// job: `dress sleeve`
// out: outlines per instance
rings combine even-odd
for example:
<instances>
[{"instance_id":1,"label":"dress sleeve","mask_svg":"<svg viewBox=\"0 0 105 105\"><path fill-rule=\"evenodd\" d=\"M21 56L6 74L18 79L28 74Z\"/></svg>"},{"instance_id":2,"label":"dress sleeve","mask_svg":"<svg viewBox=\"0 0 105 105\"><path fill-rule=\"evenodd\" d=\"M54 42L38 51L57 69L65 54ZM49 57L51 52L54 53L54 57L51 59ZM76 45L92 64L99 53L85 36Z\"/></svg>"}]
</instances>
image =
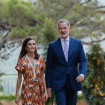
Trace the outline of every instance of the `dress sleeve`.
<instances>
[{"instance_id":1,"label":"dress sleeve","mask_svg":"<svg viewBox=\"0 0 105 105\"><path fill-rule=\"evenodd\" d=\"M20 59L19 59L15 68L17 71L23 72L24 66L23 65L23 61Z\"/></svg>"},{"instance_id":2,"label":"dress sleeve","mask_svg":"<svg viewBox=\"0 0 105 105\"><path fill-rule=\"evenodd\" d=\"M40 55L40 58L41 70L44 70L46 67L45 62L42 55Z\"/></svg>"}]
</instances>

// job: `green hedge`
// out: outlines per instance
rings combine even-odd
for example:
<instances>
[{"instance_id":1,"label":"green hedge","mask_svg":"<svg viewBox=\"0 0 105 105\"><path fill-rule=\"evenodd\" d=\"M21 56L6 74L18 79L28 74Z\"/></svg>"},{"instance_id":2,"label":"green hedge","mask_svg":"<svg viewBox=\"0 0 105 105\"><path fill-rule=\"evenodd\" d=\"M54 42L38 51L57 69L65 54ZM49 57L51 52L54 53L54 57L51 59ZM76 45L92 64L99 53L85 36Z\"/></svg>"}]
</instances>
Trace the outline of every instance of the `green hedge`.
<instances>
[{"instance_id":1,"label":"green hedge","mask_svg":"<svg viewBox=\"0 0 105 105\"><path fill-rule=\"evenodd\" d=\"M15 95L11 94L9 95L0 95L0 100L3 100L1 99L5 100L10 101L15 99ZM21 100L21 96L19 95L20 100Z\"/></svg>"}]
</instances>

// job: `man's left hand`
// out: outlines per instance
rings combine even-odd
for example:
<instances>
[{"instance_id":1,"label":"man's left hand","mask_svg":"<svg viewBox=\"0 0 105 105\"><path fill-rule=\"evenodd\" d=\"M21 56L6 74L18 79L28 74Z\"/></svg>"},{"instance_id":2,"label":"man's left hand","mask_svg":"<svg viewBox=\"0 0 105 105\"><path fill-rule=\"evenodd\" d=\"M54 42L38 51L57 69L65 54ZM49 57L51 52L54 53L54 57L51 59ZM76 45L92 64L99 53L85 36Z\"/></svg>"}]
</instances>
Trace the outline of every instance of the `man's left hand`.
<instances>
[{"instance_id":1,"label":"man's left hand","mask_svg":"<svg viewBox=\"0 0 105 105\"><path fill-rule=\"evenodd\" d=\"M81 74L76 78L77 82L82 82L84 80L84 76L85 75Z\"/></svg>"}]
</instances>

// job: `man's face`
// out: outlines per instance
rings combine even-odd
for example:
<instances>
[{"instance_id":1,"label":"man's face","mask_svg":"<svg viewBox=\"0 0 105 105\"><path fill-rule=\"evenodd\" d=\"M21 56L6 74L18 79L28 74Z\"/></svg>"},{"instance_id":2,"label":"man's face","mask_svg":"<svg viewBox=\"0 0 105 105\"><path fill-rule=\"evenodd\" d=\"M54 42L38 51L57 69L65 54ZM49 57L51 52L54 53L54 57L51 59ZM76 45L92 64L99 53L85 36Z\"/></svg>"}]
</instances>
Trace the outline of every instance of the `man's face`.
<instances>
[{"instance_id":1,"label":"man's face","mask_svg":"<svg viewBox=\"0 0 105 105\"><path fill-rule=\"evenodd\" d=\"M59 23L58 26L58 30L60 34L62 37L68 35L69 35L70 28L67 24L66 22L62 22L64 23Z\"/></svg>"}]
</instances>

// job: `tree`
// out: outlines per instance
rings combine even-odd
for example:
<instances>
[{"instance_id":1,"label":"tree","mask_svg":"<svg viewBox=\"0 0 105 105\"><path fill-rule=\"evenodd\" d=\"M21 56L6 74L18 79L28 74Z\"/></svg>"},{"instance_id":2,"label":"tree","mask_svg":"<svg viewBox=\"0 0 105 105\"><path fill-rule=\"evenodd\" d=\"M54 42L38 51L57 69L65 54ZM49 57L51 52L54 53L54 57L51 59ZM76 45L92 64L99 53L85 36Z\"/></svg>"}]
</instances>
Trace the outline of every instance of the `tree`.
<instances>
[{"instance_id":1,"label":"tree","mask_svg":"<svg viewBox=\"0 0 105 105\"><path fill-rule=\"evenodd\" d=\"M93 39L100 40L105 39L101 37L104 33L105 35L105 15L101 12L103 12L102 8L105 8L105 6L99 6L99 5L96 0L84 0L84 2L80 0L50 0L38 0L38 8L40 8L39 12L43 12L46 16L52 18L56 20L55 23L61 18L65 18L69 20L71 24L71 29L70 36L72 36L76 38L80 39L88 37L90 37L92 41L96 41ZM86 44L85 41L84 43Z\"/></svg>"},{"instance_id":2,"label":"tree","mask_svg":"<svg viewBox=\"0 0 105 105\"><path fill-rule=\"evenodd\" d=\"M42 31L41 29L43 39L45 44L47 44L48 46L48 44L56 39L58 34L57 32L57 28L56 24L53 23L54 20L48 19L46 18L43 26Z\"/></svg>"},{"instance_id":3,"label":"tree","mask_svg":"<svg viewBox=\"0 0 105 105\"><path fill-rule=\"evenodd\" d=\"M99 44L93 44L90 49L87 55L88 59L88 68L86 78L83 84L83 92L86 99L89 105L104 105L105 103L105 98L104 100L105 94L105 75L104 77L105 71L105 59L103 53L103 51Z\"/></svg>"},{"instance_id":4,"label":"tree","mask_svg":"<svg viewBox=\"0 0 105 105\"><path fill-rule=\"evenodd\" d=\"M11 0L1 0L0 3L1 7L0 8L1 9L0 14L1 12L0 19L0 43L1 41L0 48L1 51L0 52L1 53L0 57L3 59L7 59L10 53L16 49L16 48L20 46L23 39L29 36L31 36L35 38L36 40L37 38L37 42L38 42L42 41L40 40L41 38L40 33L40 29L41 29L44 18L44 15L40 13L41 14L37 14L31 2L27 2L22 0L13 0L15 1ZM7 54L7 50L10 50L9 54L8 52Z\"/></svg>"},{"instance_id":5,"label":"tree","mask_svg":"<svg viewBox=\"0 0 105 105\"><path fill-rule=\"evenodd\" d=\"M71 24L71 32L70 36L80 39L88 37L90 37L92 41L97 41L95 40L101 41L105 39L105 38L100 37L105 33L105 21L103 12L102 8L105 8L104 6L99 6L97 0L93 1L92 0L88 0L83 2L80 0L75 1L75 0L50 0L39 0L34 2L29 1L27 2L23 0L1 0L0 3L0 28L0 42L1 40L0 48L6 49L8 48L4 48L9 45L8 49L9 48L13 47L16 42L20 44L22 39L29 36L34 36L37 40L38 42L42 42L41 29L43 30L43 26L46 20L45 18L47 18L51 20L53 24L57 25L56 24L56 22L61 18L65 18L69 20ZM89 42L82 42L85 44L91 43ZM12 43L7 44L8 42L9 41ZM56 30L56 25L55 28L54 30ZM10 55L8 54L3 54L6 55ZM1 57L4 58L5 58L5 56ZM15 40L13 43L13 39ZM2 34L6 33L5 34L5 35ZM93 39L95 38L96 40Z\"/></svg>"}]
</instances>

